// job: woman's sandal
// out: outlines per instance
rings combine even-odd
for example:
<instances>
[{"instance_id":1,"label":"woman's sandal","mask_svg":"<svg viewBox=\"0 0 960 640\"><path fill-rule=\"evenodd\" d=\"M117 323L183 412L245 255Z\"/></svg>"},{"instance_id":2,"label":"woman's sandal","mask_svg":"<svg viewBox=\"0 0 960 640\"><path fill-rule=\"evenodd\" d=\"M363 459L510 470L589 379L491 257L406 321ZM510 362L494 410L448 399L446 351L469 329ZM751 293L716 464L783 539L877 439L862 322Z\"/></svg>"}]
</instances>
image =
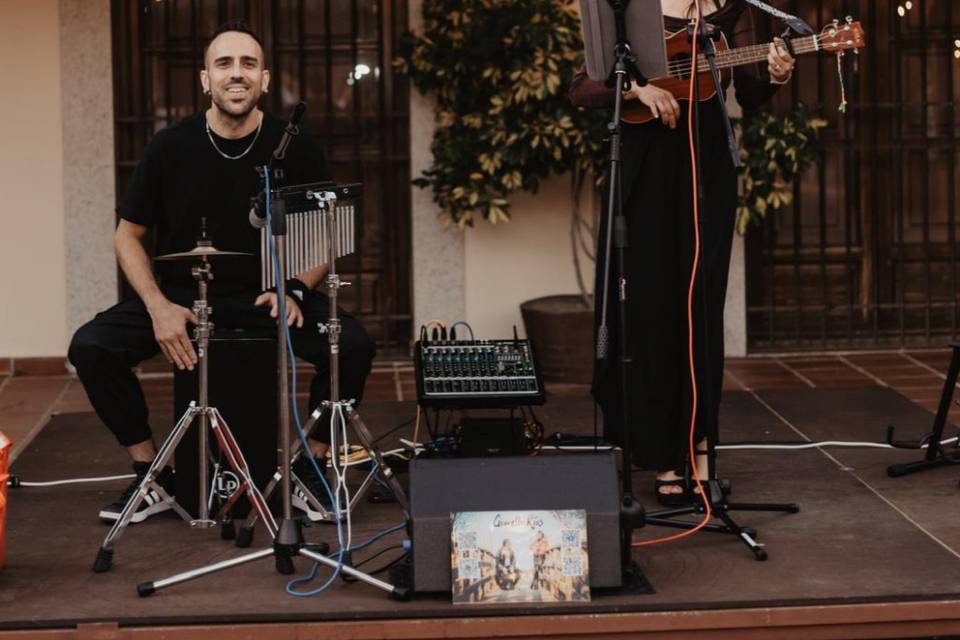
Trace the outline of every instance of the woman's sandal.
<instances>
[{"instance_id":1,"label":"woman's sandal","mask_svg":"<svg viewBox=\"0 0 960 640\"><path fill-rule=\"evenodd\" d=\"M663 480L655 479L654 484L654 490L656 498L659 504L666 507L674 507L683 506L690 503L690 497L685 486L686 482L683 478L673 480ZM682 491L675 493L665 493L660 490L667 487L680 487Z\"/></svg>"}]
</instances>

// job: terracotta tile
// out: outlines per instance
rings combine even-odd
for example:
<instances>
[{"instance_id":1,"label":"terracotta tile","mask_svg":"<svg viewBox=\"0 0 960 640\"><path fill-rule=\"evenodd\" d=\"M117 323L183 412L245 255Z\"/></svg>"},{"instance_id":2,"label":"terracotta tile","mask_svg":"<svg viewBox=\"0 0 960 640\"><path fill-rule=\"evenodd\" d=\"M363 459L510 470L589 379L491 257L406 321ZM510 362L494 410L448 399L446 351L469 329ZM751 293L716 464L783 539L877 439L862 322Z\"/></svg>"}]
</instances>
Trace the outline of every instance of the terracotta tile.
<instances>
[{"instance_id":1,"label":"terracotta tile","mask_svg":"<svg viewBox=\"0 0 960 640\"><path fill-rule=\"evenodd\" d=\"M776 361L767 359L757 359L753 360L747 359L727 359L725 362L725 367L734 371L768 372L773 371L782 370L782 368Z\"/></svg>"},{"instance_id":2,"label":"terracotta tile","mask_svg":"<svg viewBox=\"0 0 960 640\"><path fill-rule=\"evenodd\" d=\"M795 376L766 377L760 376L738 376L742 383L748 387L754 389L794 388L810 388L807 384Z\"/></svg>"},{"instance_id":3,"label":"terracotta tile","mask_svg":"<svg viewBox=\"0 0 960 640\"><path fill-rule=\"evenodd\" d=\"M889 373L909 373L912 371L931 371L927 367L913 362L909 362L905 361L898 364L879 364L871 362L859 362L853 358L848 358L850 362L861 368L871 372L881 371Z\"/></svg>"},{"instance_id":4,"label":"terracotta tile","mask_svg":"<svg viewBox=\"0 0 960 640\"><path fill-rule=\"evenodd\" d=\"M8 375L12 373L13 369L13 365L12 358L6 357L0 359L0 375Z\"/></svg>"},{"instance_id":5,"label":"terracotta tile","mask_svg":"<svg viewBox=\"0 0 960 640\"><path fill-rule=\"evenodd\" d=\"M66 377L44 377L11 378L0 392L0 414L36 411L40 413L46 411L71 381Z\"/></svg>"},{"instance_id":6,"label":"terracotta tile","mask_svg":"<svg viewBox=\"0 0 960 640\"><path fill-rule=\"evenodd\" d=\"M29 434L43 416L43 411L28 411L24 412L10 412L0 414L0 431L13 441L15 447L25 437Z\"/></svg>"},{"instance_id":7,"label":"terracotta tile","mask_svg":"<svg viewBox=\"0 0 960 640\"><path fill-rule=\"evenodd\" d=\"M883 380L892 386L906 385L911 386L920 386L943 387L943 379L931 373L924 371L913 374L904 374L877 376L883 378Z\"/></svg>"},{"instance_id":8,"label":"terracotta tile","mask_svg":"<svg viewBox=\"0 0 960 640\"><path fill-rule=\"evenodd\" d=\"M68 372L66 359L63 357L31 357L27 358L15 358L12 365L14 375L19 376L52 376L63 375Z\"/></svg>"},{"instance_id":9,"label":"terracotta tile","mask_svg":"<svg viewBox=\"0 0 960 640\"><path fill-rule=\"evenodd\" d=\"M826 370L846 368L845 364L834 356L829 358L781 358L780 361L787 365L797 369L809 370Z\"/></svg>"},{"instance_id":10,"label":"terracotta tile","mask_svg":"<svg viewBox=\"0 0 960 640\"><path fill-rule=\"evenodd\" d=\"M871 354L858 354L846 355L845 357L860 364L868 363L875 365L885 364L895 366L905 364L914 364L902 354L892 353Z\"/></svg>"},{"instance_id":11,"label":"terracotta tile","mask_svg":"<svg viewBox=\"0 0 960 640\"><path fill-rule=\"evenodd\" d=\"M79 413L85 413L95 411L87 398L81 400L73 400L71 401L58 403L54 409L54 414Z\"/></svg>"},{"instance_id":12,"label":"terracotta tile","mask_svg":"<svg viewBox=\"0 0 960 640\"><path fill-rule=\"evenodd\" d=\"M947 368L952 358L952 351L947 351L942 353L910 353L909 355L918 360L938 370L945 371Z\"/></svg>"}]
</instances>

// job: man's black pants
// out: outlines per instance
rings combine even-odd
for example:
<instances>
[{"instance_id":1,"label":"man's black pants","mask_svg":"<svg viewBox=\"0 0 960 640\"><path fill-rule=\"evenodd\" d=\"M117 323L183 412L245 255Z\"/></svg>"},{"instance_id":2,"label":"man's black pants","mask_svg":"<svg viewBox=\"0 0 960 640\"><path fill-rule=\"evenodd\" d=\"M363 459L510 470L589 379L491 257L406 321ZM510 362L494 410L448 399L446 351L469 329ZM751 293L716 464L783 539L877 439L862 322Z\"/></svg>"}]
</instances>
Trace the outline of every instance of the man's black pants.
<instances>
[{"instance_id":1,"label":"man's black pants","mask_svg":"<svg viewBox=\"0 0 960 640\"><path fill-rule=\"evenodd\" d=\"M135 297L100 313L76 331L72 339L68 354L97 414L124 447L150 440L152 434L148 421L148 410L142 389L132 369L141 362L156 355L160 350L155 338L151 319L142 301ZM294 354L314 365L316 372L310 388L310 410L329 398L329 345L327 335L319 332L317 323L326 322L329 314L329 301L325 295L310 290L299 305L304 317L303 328L290 327ZM364 384L376 352L374 344L358 321L351 316L340 314L341 324L339 373L342 399L362 400ZM215 328L275 331L277 321L269 316L269 307L253 307L258 292L236 293L217 295L215 282L211 287L210 305ZM161 287L165 296L176 304L190 308L196 295L196 287L170 285ZM329 441L329 432L319 428L312 436L321 441Z\"/></svg>"}]
</instances>

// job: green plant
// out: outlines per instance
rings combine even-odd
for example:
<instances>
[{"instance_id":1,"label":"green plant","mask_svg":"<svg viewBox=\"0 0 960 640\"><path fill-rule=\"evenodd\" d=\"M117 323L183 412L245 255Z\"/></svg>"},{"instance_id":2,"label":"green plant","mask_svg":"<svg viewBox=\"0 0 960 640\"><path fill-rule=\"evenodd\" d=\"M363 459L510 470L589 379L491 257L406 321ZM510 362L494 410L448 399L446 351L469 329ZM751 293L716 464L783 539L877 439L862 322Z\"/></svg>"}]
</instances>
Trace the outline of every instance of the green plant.
<instances>
[{"instance_id":1,"label":"green plant","mask_svg":"<svg viewBox=\"0 0 960 640\"><path fill-rule=\"evenodd\" d=\"M408 33L403 35L395 68L409 75L419 92L436 96L435 117L437 126L431 146L434 163L413 183L420 188L431 187L442 217L462 228L473 223L476 212L492 223L510 219L509 195L519 190L536 192L542 178L572 171L602 177L602 140L604 136L605 114L574 107L567 98L569 83L584 57L574 0L423 0L423 35Z\"/></svg>"},{"instance_id":2,"label":"green plant","mask_svg":"<svg viewBox=\"0 0 960 640\"><path fill-rule=\"evenodd\" d=\"M777 211L792 202L794 181L811 165L818 160L821 150L819 142L820 130L827 126L827 121L814 116L801 104L797 108L781 117L774 116L770 111L762 110L753 113L739 123L741 130L741 190L737 213L736 230L743 236L751 224L759 224L770 210Z\"/></svg>"}]
</instances>

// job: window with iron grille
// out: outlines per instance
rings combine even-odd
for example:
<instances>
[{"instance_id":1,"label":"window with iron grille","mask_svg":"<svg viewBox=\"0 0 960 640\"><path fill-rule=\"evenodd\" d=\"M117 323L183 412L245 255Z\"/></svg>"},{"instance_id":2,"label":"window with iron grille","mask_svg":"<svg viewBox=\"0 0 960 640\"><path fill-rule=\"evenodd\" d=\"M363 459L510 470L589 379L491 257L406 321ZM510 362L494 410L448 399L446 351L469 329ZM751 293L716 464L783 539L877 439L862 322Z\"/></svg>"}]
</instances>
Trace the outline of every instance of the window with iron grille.
<instances>
[{"instance_id":1,"label":"window with iron grille","mask_svg":"<svg viewBox=\"0 0 960 640\"><path fill-rule=\"evenodd\" d=\"M748 342L752 351L937 346L957 336L957 116L955 88L960 77L960 5L953 0L793 0L775 3L820 27L849 15L863 22L868 46L857 56L847 54L842 63L851 103L846 116L836 112L840 99L836 57L823 55L801 59L790 87L776 98L778 109L799 100L814 108L831 123L824 135L823 162L796 185L794 205L747 233Z\"/></svg>"}]
</instances>

